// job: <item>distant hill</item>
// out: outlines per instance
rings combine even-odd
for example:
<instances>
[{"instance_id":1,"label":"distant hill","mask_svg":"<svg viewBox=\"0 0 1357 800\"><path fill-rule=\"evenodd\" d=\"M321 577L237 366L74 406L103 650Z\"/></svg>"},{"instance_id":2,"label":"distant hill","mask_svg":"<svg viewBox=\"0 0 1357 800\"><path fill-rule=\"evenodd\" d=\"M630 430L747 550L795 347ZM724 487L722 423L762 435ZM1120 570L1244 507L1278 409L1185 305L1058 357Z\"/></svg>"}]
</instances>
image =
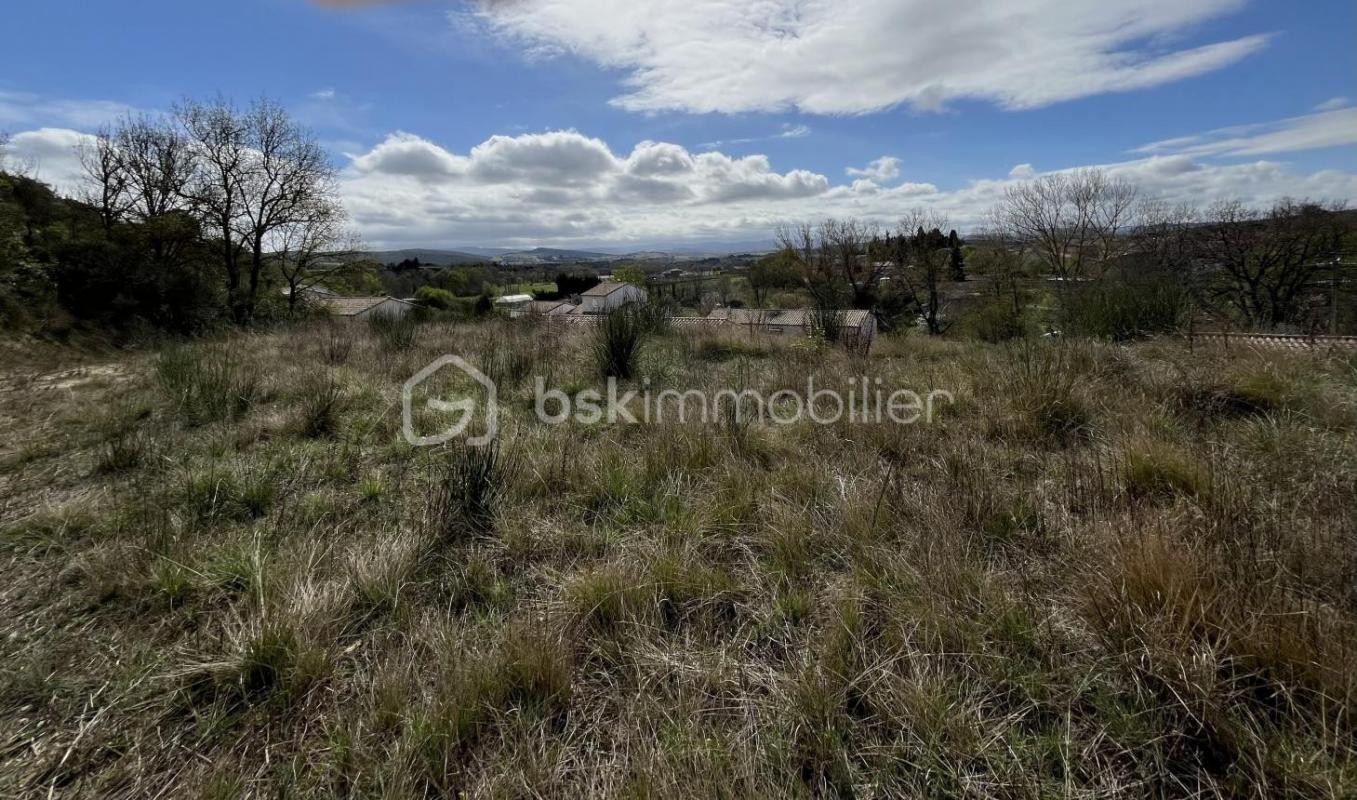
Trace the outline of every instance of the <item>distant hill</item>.
<instances>
[{"instance_id":1,"label":"distant hill","mask_svg":"<svg viewBox=\"0 0 1357 800\"><path fill-rule=\"evenodd\" d=\"M618 260L618 256L605 253L539 247L530 250L509 252L499 255L496 260L506 264L559 264Z\"/></svg>"},{"instance_id":2,"label":"distant hill","mask_svg":"<svg viewBox=\"0 0 1357 800\"><path fill-rule=\"evenodd\" d=\"M413 259L417 259L421 264L433 266L450 266L464 264L484 263L492 259L487 256L462 251L423 249L404 249L406 250L380 251L365 253L365 257L373 259L383 264L391 264Z\"/></svg>"},{"instance_id":3,"label":"distant hill","mask_svg":"<svg viewBox=\"0 0 1357 800\"><path fill-rule=\"evenodd\" d=\"M365 253L363 257L372 258L386 265L412 259L418 259L422 264L436 267L495 262L508 266L568 265L572 264L630 262L664 263L695 260L741 253L757 253L770 251L775 247L769 242L741 242L731 246L714 245L709 247L680 245L632 252L609 252L541 247L517 250L506 248L474 247L461 247L457 249L408 249Z\"/></svg>"}]
</instances>

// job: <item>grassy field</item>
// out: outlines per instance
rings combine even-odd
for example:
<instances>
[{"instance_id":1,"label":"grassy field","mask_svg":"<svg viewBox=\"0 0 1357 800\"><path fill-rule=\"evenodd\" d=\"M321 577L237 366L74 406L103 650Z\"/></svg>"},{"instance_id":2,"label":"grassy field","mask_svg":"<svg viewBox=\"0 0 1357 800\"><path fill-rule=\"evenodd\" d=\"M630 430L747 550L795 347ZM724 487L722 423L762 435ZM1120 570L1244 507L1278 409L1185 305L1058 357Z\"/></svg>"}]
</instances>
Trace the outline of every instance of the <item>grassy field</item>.
<instances>
[{"instance_id":1,"label":"grassy field","mask_svg":"<svg viewBox=\"0 0 1357 800\"><path fill-rule=\"evenodd\" d=\"M408 336L324 327L198 343L58 369L50 355L9 348L0 389L0 795L109 797L901 797L1353 797L1357 792L1357 361L1327 354L1202 351L1169 341L1122 346L1044 340L996 346L913 337L881 339L868 357L809 342L689 333L660 334L643 347L635 379L666 387L791 389L867 376L891 387L951 391L957 399L933 424L684 424L546 427L532 414L532 375L575 390L602 385L590 333L494 323L423 327ZM464 354L500 381L505 427L496 449L412 448L401 439L400 386L422 366L445 352Z\"/></svg>"}]
</instances>

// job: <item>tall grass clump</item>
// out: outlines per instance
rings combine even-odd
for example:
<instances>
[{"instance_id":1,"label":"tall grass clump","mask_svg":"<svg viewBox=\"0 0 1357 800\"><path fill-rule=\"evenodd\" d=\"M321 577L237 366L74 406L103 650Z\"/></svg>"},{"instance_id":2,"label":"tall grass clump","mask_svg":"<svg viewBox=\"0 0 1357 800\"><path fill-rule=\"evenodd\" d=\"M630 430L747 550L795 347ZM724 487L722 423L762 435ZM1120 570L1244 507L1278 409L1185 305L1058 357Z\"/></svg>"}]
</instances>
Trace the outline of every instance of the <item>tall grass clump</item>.
<instances>
[{"instance_id":1,"label":"tall grass clump","mask_svg":"<svg viewBox=\"0 0 1357 800\"><path fill-rule=\"evenodd\" d=\"M1068 346L1063 344L1049 345L1023 342L1009 351L1011 365L1007 388L1011 401L1022 416L1027 429L1039 438L1066 443L1087 437L1092 431L1092 414L1076 392L1079 374Z\"/></svg>"},{"instance_id":2,"label":"tall grass clump","mask_svg":"<svg viewBox=\"0 0 1357 800\"><path fill-rule=\"evenodd\" d=\"M333 436L339 431L340 417L346 402L346 398L342 388L332 377L326 376L310 380L303 388L300 407L294 420L294 426L297 434L304 438L319 439Z\"/></svg>"},{"instance_id":3,"label":"tall grass clump","mask_svg":"<svg viewBox=\"0 0 1357 800\"><path fill-rule=\"evenodd\" d=\"M450 458L442 468L431 488L427 504L428 520L438 537L445 541L456 540L464 534L477 535L487 533L493 528L495 513L505 492L509 474L508 462L496 440L482 447L457 447L450 450Z\"/></svg>"},{"instance_id":4,"label":"tall grass clump","mask_svg":"<svg viewBox=\"0 0 1357 800\"><path fill-rule=\"evenodd\" d=\"M629 306L625 306L609 313L600 320L594 332L592 348L599 370L604 378L630 379L638 372L640 353L651 332L644 315L638 310Z\"/></svg>"},{"instance_id":5,"label":"tall grass clump","mask_svg":"<svg viewBox=\"0 0 1357 800\"><path fill-rule=\"evenodd\" d=\"M844 332L843 313L835 308L817 305L808 310L809 320L812 335L826 342L832 343L840 341L843 337Z\"/></svg>"},{"instance_id":6,"label":"tall grass clump","mask_svg":"<svg viewBox=\"0 0 1357 800\"><path fill-rule=\"evenodd\" d=\"M163 351L156 361L156 374L160 385L184 418L192 425L200 425L240 416L250 408L258 396L258 376L229 346L174 346Z\"/></svg>"},{"instance_id":7,"label":"tall grass clump","mask_svg":"<svg viewBox=\"0 0 1357 800\"><path fill-rule=\"evenodd\" d=\"M671 300L657 299L651 299L646 302L638 304L632 307L644 330L655 335L663 335L669 333L672 327L671 319L676 310L675 304Z\"/></svg>"},{"instance_id":8,"label":"tall grass clump","mask_svg":"<svg viewBox=\"0 0 1357 800\"><path fill-rule=\"evenodd\" d=\"M413 315L376 314L368 319L369 330L387 351L409 350L413 346L417 338L419 324Z\"/></svg>"},{"instance_id":9,"label":"tall grass clump","mask_svg":"<svg viewBox=\"0 0 1357 800\"><path fill-rule=\"evenodd\" d=\"M320 348L322 357L325 363L334 366L342 366L348 362L353 351L354 341L350 331L341 325L330 321L326 327Z\"/></svg>"}]
</instances>

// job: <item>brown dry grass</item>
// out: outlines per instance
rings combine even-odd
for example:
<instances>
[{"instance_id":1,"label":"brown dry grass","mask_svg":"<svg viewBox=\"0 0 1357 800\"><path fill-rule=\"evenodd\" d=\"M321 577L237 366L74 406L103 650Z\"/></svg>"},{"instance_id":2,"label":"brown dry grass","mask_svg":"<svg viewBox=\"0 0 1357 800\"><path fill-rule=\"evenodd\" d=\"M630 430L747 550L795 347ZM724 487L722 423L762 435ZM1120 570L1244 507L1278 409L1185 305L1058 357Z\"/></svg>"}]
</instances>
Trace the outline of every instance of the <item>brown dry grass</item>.
<instances>
[{"instance_id":1,"label":"brown dry grass","mask_svg":"<svg viewBox=\"0 0 1357 800\"><path fill-rule=\"evenodd\" d=\"M935 424L544 426L534 420L531 375L573 390L601 385L587 334L492 322L477 326L424 326L409 345L326 325L53 371L16 355L0 386L0 546L6 578L0 594L0 787L17 796L596 796L1345 797L1357 792L1357 594L1357 366L1331 356L1187 351L1171 341L1116 347L1071 341L993 346L918 338L884 339L868 357L781 339L679 332L657 336L643 350L636 377L660 388L798 388L866 375L892 387L950 390L958 399ZM415 450L400 440L400 383L443 352L467 354L500 379L506 431L492 465L454 448Z\"/></svg>"}]
</instances>

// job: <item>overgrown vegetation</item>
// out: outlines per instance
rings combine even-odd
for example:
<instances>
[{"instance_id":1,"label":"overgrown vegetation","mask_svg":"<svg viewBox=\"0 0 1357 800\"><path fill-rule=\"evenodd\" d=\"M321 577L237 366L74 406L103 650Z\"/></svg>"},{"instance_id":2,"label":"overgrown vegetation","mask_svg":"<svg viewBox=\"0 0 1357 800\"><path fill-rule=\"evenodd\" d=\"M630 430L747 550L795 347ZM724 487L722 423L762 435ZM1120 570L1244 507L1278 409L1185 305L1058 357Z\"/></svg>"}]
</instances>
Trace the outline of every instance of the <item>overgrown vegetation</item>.
<instances>
[{"instance_id":1,"label":"overgrown vegetation","mask_svg":"<svg viewBox=\"0 0 1357 800\"><path fill-rule=\"evenodd\" d=\"M243 334L56 370L41 353L10 360L0 383L0 548L6 559L0 674L0 786L19 796L1074 797L1348 797L1357 792L1357 553L1357 376L1350 358L1324 352L1225 350L1155 339L1123 345L1039 336L993 344L890 335L865 354L790 338L682 329L647 333L632 315L617 315L617 356L604 357L608 326L559 329L495 322L425 325L398 343L379 327L318 325L284 334ZM569 391L604 390L604 376L707 391L843 385L864 374L890 388L947 389L957 398L931 425L729 422L544 426L533 413L532 372ZM401 438L401 383L444 352L500 353L501 446L412 449Z\"/></svg>"}]
</instances>

